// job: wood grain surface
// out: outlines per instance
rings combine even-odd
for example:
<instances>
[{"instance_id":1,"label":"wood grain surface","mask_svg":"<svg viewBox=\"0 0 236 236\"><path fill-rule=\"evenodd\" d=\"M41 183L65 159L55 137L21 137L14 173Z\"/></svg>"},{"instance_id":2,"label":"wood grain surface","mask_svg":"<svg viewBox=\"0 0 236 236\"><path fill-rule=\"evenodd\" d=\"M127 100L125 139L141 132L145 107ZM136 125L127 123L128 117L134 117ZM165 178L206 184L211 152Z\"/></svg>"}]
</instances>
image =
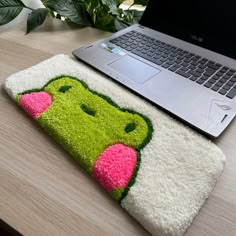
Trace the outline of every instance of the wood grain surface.
<instances>
[{"instance_id":1,"label":"wood grain surface","mask_svg":"<svg viewBox=\"0 0 236 236\"><path fill-rule=\"evenodd\" d=\"M150 235L131 217L89 176L53 141L14 103L1 87L0 91L0 218L24 235L78 235L82 236L95 235L120 235L132 236ZM90 28L82 28L53 20L47 22L44 26L29 35L25 35L25 25L20 25L13 29L0 33L0 85L11 74L29 67L56 54L64 53L70 55L73 50L92 41L106 37L109 33ZM236 236L236 120L231 125L220 138L214 141L224 152L227 158L225 170L212 193L186 233L186 236L198 236L202 235L213 236Z\"/></svg>"}]
</instances>

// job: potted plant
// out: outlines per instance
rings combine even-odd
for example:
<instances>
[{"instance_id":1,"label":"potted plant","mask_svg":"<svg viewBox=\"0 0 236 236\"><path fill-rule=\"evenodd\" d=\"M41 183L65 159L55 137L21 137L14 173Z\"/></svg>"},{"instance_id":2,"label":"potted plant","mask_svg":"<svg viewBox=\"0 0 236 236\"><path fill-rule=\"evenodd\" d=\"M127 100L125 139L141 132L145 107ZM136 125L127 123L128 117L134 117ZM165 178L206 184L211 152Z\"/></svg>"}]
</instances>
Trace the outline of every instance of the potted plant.
<instances>
[{"instance_id":1,"label":"potted plant","mask_svg":"<svg viewBox=\"0 0 236 236\"><path fill-rule=\"evenodd\" d=\"M89 26L97 28L107 31L114 32L128 26L138 22L142 16L143 10L138 10L133 8L133 6L138 5L146 6L149 0L133 0L131 4L127 9L121 8L121 6L125 0L41 0L42 4L42 7L34 9L27 5L21 0L0 0L0 26L8 23L15 19L22 11L24 9L30 10L27 20L27 26L26 33L29 33L37 27L44 23L45 20L50 17L56 18L77 24L85 26Z\"/></svg>"}]
</instances>

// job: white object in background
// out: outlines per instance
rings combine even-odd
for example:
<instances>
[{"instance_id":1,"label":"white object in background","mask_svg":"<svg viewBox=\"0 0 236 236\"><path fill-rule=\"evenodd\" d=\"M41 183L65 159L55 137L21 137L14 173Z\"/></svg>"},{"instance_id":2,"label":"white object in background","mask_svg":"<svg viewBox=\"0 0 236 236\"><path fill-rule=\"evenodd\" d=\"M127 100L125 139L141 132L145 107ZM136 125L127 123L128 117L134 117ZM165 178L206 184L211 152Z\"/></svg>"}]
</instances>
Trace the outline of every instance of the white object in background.
<instances>
[{"instance_id":1,"label":"white object in background","mask_svg":"<svg viewBox=\"0 0 236 236\"><path fill-rule=\"evenodd\" d=\"M30 7L34 9L40 8L44 8L44 6L40 0L31 0L31 6Z\"/></svg>"},{"instance_id":2,"label":"white object in background","mask_svg":"<svg viewBox=\"0 0 236 236\"><path fill-rule=\"evenodd\" d=\"M19 15L12 21L5 25L1 26L0 27L0 32L13 27L18 24L24 21L26 22L28 15L31 11L28 9L23 9ZM23 3L27 6L34 9L40 8L44 7L41 1L39 0L22 0Z\"/></svg>"}]
</instances>

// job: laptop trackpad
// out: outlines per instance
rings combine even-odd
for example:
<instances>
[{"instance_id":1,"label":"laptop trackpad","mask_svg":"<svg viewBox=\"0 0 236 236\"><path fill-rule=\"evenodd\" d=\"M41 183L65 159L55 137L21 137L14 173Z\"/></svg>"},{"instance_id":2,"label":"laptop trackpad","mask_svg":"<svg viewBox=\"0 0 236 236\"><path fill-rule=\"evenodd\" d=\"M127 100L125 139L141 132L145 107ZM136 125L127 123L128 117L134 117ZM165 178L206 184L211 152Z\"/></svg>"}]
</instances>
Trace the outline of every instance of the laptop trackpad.
<instances>
[{"instance_id":1,"label":"laptop trackpad","mask_svg":"<svg viewBox=\"0 0 236 236\"><path fill-rule=\"evenodd\" d=\"M131 56L127 55L107 65L110 67L114 70L130 79L131 79L141 84L155 75L161 71Z\"/></svg>"}]
</instances>

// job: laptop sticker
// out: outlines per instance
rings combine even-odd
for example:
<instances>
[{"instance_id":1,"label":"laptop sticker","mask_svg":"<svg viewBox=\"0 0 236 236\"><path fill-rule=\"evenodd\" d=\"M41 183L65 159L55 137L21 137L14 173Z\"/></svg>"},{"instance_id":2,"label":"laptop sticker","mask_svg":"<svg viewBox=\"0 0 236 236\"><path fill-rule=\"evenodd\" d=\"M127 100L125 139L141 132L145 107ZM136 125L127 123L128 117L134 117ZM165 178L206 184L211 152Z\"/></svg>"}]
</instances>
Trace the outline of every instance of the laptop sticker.
<instances>
[{"instance_id":1,"label":"laptop sticker","mask_svg":"<svg viewBox=\"0 0 236 236\"><path fill-rule=\"evenodd\" d=\"M107 43L103 43L99 46L102 48L108 51L109 52L118 54L122 56L126 54L119 49L111 45L105 44Z\"/></svg>"}]
</instances>

